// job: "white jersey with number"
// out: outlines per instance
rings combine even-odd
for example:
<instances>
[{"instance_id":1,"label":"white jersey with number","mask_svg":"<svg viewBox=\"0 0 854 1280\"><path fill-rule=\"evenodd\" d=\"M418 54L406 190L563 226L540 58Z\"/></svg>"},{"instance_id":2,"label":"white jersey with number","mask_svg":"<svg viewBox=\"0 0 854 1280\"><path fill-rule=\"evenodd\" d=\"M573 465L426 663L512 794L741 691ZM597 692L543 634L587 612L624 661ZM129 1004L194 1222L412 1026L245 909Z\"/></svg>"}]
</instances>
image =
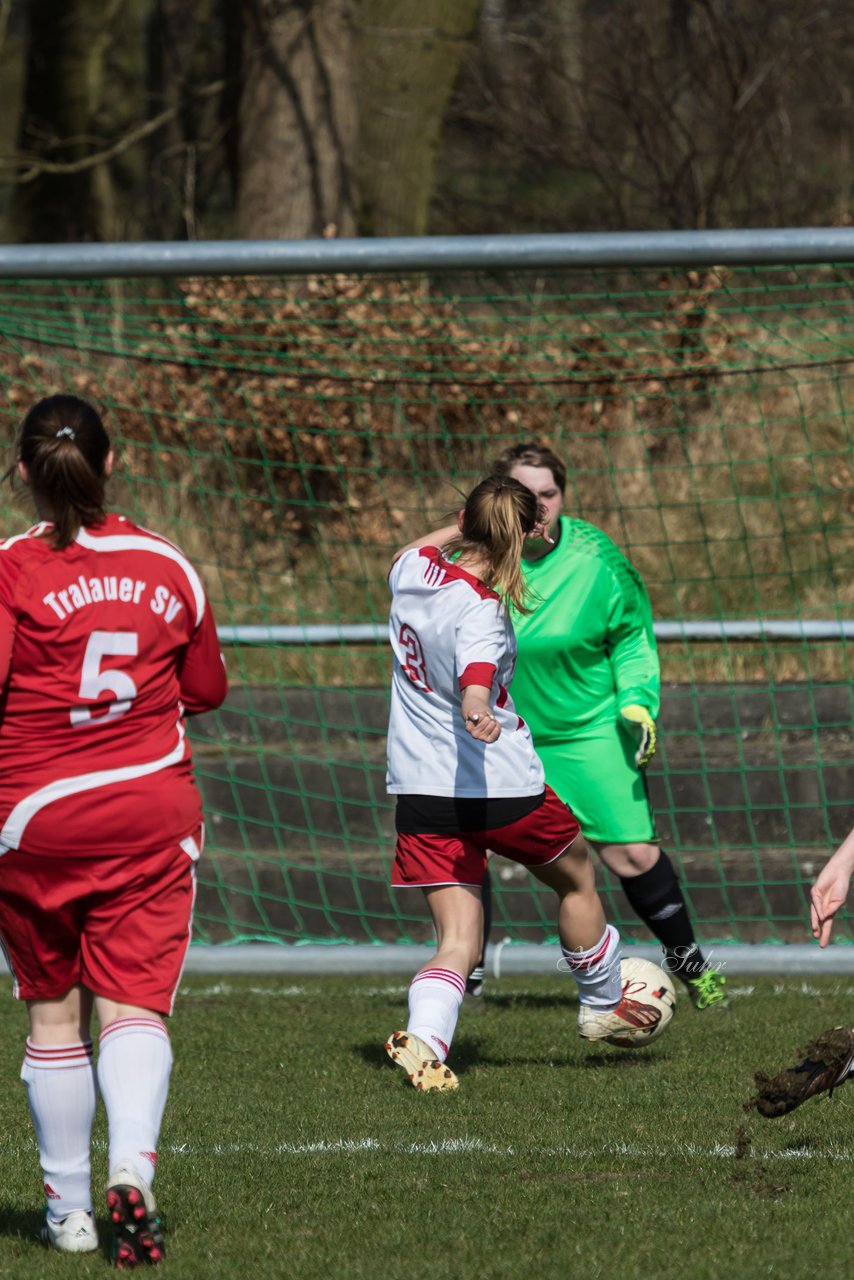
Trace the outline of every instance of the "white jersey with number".
<instances>
[{"instance_id":1,"label":"white jersey with number","mask_svg":"<svg viewBox=\"0 0 854 1280\"><path fill-rule=\"evenodd\" d=\"M469 573L444 557L438 548L427 546L405 552L393 565L388 579L393 598L390 615L390 636L394 660L388 742L387 790L393 794L416 794L449 797L515 797L539 794L545 786L544 773L526 724L517 716L508 692L515 662L515 640L508 614L498 595ZM461 710L462 690L472 683L490 688L490 703L502 730L498 739L490 745L475 739L466 729Z\"/></svg>"}]
</instances>

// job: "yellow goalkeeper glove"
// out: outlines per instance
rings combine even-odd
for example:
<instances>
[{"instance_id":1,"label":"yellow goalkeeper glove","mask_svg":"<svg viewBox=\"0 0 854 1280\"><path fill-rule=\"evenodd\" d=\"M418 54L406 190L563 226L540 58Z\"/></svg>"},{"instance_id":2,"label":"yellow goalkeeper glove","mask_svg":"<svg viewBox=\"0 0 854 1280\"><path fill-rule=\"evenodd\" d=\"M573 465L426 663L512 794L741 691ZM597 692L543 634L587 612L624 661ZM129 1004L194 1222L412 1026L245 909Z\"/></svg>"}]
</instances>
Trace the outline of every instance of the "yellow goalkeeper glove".
<instances>
[{"instance_id":1,"label":"yellow goalkeeper glove","mask_svg":"<svg viewBox=\"0 0 854 1280\"><path fill-rule=\"evenodd\" d=\"M641 705L631 704L621 708L620 713L623 720L639 737L639 745L635 757L635 762L640 769L646 768L655 753L657 739L655 722L647 709Z\"/></svg>"}]
</instances>

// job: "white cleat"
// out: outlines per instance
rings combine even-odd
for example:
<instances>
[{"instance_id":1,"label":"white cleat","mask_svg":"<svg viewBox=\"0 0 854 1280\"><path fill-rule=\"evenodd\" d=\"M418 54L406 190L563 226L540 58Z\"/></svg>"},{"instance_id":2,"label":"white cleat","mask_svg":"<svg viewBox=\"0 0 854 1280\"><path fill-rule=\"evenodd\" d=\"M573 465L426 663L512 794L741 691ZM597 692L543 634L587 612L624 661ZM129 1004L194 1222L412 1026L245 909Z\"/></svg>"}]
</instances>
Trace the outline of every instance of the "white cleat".
<instances>
[{"instance_id":1,"label":"white cleat","mask_svg":"<svg viewBox=\"0 0 854 1280\"><path fill-rule=\"evenodd\" d=\"M393 1033L384 1046L389 1057L405 1071L413 1087L421 1091L437 1090L448 1091L457 1090L459 1086L457 1077L443 1062L436 1057L434 1051L418 1037L409 1032L399 1031Z\"/></svg>"},{"instance_id":2,"label":"white cleat","mask_svg":"<svg viewBox=\"0 0 854 1280\"><path fill-rule=\"evenodd\" d=\"M639 1047L649 1039L654 1038L661 1020L661 1012L650 1005L634 1001L624 996L613 1010L602 1011L583 1004L579 1009L578 1028L580 1037L593 1041L603 1040L613 1044L628 1047Z\"/></svg>"},{"instance_id":3,"label":"white cleat","mask_svg":"<svg viewBox=\"0 0 854 1280\"><path fill-rule=\"evenodd\" d=\"M93 1214L86 1211L75 1211L63 1219L58 1221L47 1215L40 1231L41 1240L47 1246L61 1252L79 1253L95 1251L98 1247L98 1236Z\"/></svg>"}]
</instances>

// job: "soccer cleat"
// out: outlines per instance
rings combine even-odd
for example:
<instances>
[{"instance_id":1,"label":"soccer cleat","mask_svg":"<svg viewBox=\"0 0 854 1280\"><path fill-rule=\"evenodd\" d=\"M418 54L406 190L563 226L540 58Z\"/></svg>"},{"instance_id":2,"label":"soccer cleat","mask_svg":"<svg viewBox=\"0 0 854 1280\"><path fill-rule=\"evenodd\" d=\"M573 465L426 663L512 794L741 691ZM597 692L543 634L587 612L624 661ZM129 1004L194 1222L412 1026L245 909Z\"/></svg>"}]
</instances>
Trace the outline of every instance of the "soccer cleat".
<instances>
[{"instance_id":1,"label":"soccer cleat","mask_svg":"<svg viewBox=\"0 0 854 1280\"><path fill-rule=\"evenodd\" d=\"M110 1176L106 1194L107 1206L113 1229L112 1257L117 1269L128 1269L147 1264L157 1264L163 1260L165 1252L161 1223L152 1191L145 1183L134 1166L128 1163L117 1166Z\"/></svg>"},{"instance_id":2,"label":"soccer cleat","mask_svg":"<svg viewBox=\"0 0 854 1280\"><path fill-rule=\"evenodd\" d=\"M93 1213L85 1211L75 1211L60 1221L54 1220L48 1213L40 1229L40 1238L45 1245L58 1251L75 1253L92 1252L98 1248L98 1237Z\"/></svg>"},{"instance_id":3,"label":"soccer cleat","mask_svg":"<svg viewBox=\"0 0 854 1280\"><path fill-rule=\"evenodd\" d=\"M697 977L684 979L689 998L694 1008L700 1011L715 1007L719 1009L729 1009L730 1005L729 1000L724 990L727 978L718 971L710 968L702 971Z\"/></svg>"},{"instance_id":4,"label":"soccer cleat","mask_svg":"<svg viewBox=\"0 0 854 1280\"><path fill-rule=\"evenodd\" d=\"M414 1088L422 1091L435 1090L451 1091L458 1089L459 1084L456 1076L445 1064L438 1059L428 1045L418 1037L409 1032L399 1031L393 1033L385 1045L385 1049L391 1059L403 1068Z\"/></svg>"},{"instance_id":5,"label":"soccer cleat","mask_svg":"<svg viewBox=\"0 0 854 1280\"><path fill-rule=\"evenodd\" d=\"M835 1088L845 1082L854 1063L854 1031L839 1027L824 1032L809 1043L803 1051L804 1057L799 1064L781 1071L770 1078L761 1073L754 1075L758 1092L750 1102L764 1118L776 1118L787 1114L809 1099L824 1092L831 1094Z\"/></svg>"},{"instance_id":6,"label":"soccer cleat","mask_svg":"<svg viewBox=\"0 0 854 1280\"><path fill-rule=\"evenodd\" d=\"M638 1040L638 1029L655 1027L661 1017L660 1011L649 1006L623 996L618 1005L612 1010L602 1010L583 1004L579 1007L578 1028L580 1037L592 1041L607 1040L612 1043L623 1043L637 1047L643 1042Z\"/></svg>"}]
</instances>

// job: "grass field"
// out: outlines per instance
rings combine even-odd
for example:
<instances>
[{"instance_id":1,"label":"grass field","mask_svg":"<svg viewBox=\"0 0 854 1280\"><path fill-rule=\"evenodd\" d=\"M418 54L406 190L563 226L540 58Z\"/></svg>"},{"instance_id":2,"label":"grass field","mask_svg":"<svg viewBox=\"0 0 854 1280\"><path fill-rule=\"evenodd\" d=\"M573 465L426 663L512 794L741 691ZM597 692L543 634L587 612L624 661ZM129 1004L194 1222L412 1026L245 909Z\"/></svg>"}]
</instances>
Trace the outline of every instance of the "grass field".
<instances>
[{"instance_id":1,"label":"grass field","mask_svg":"<svg viewBox=\"0 0 854 1280\"><path fill-rule=\"evenodd\" d=\"M405 981L359 976L346 979L187 978L171 1029L176 1056L170 1104L161 1139L157 1189L168 1227L166 1274L173 1279L214 1277L421 1277L431 1280L552 1280L670 1280L746 1280L766 1276L847 1278L854 1143L854 1087L812 1102L782 1121L768 1122L744 1114L754 1069L783 1066L795 1048L826 1026L854 1022L854 979L731 979L732 1011L697 1014L681 998L675 1020L657 1045L632 1053L582 1044L574 1033L574 985L565 977L509 978L493 984L482 1014L463 1010L451 1058L462 1082L458 1095L417 1094L381 1050L386 1034L405 1024ZM9 998L0 1005L0 1061L5 1082L0 1113L0 1277L96 1276L107 1266L102 1255L71 1257L49 1254L33 1241L39 1220L40 1178L20 1071L25 1031L25 1012ZM98 1187L107 1176L103 1120L99 1113L94 1175Z\"/></svg>"}]
</instances>

